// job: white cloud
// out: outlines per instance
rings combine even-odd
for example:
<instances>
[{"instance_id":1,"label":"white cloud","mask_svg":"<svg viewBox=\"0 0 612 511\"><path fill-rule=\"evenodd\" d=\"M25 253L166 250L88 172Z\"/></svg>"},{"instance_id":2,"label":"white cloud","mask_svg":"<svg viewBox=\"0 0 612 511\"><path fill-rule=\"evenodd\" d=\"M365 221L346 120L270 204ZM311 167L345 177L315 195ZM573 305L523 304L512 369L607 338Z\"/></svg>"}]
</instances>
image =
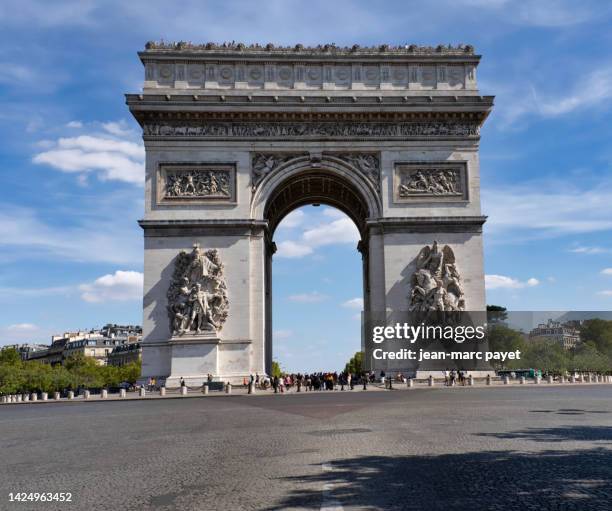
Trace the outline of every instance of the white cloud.
<instances>
[{"instance_id":1,"label":"white cloud","mask_svg":"<svg viewBox=\"0 0 612 511\"><path fill-rule=\"evenodd\" d=\"M288 240L277 243L277 251L275 255L282 258L300 258L313 253L313 249L307 245L301 244L298 242Z\"/></svg>"},{"instance_id":2,"label":"white cloud","mask_svg":"<svg viewBox=\"0 0 612 511\"><path fill-rule=\"evenodd\" d=\"M612 200L612 182L601 181L583 190L567 184L560 180L551 180L544 182L533 182L520 185L506 185L502 187L483 189L483 210L489 217L485 227L489 233L505 235L508 230L516 230L526 237L535 233L536 237L546 237L608 230L612 229L612 216L609 211ZM575 252L595 253L584 248L578 247L571 250Z\"/></svg>"},{"instance_id":3,"label":"white cloud","mask_svg":"<svg viewBox=\"0 0 612 511\"><path fill-rule=\"evenodd\" d=\"M520 281L517 279L511 277L500 275L492 274L490 275L485 275L485 283L486 289L517 289L536 286L540 284L539 280L535 278L530 278L526 281Z\"/></svg>"},{"instance_id":4,"label":"white cloud","mask_svg":"<svg viewBox=\"0 0 612 511\"><path fill-rule=\"evenodd\" d=\"M79 285L79 288L82 293L81 298L88 302L94 302L121 301L142 299L143 287L143 273L132 271L123 271L119 270L112 274L108 274L98 278L92 283Z\"/></svg>"},{"instance_id":5,"label":"white cloud","mask_svg":"<svg viewBox=\"0 0 612 511\"><path fill-rule=\"evenodd\" d=\"M143 184L144 176L144 163L145 151L141 142L124 140L128 138L138 139L136 133L128 128L125 122L110 122L101 124L104 133L93 133L71 137L61 137L49 148L36 154L33 158L33 163L48 165L63 172L82 174L92 172L96 172L101 180L115 180L138 184Z\"/></svg>"},{"instance_id":6,"label":"white cloud","mask_svg":"<svg viewBox=\"0 0 612 511\"><path fill-rule=\"evenodd\" d=\"M608 67L601 69L595 70L582 79L574 86L574 90L568 95L555 98L539 98L539 113L545 117L554 117L570 113L580 108L591 107L596 106L601 107L603 102L612 98L612 67Z\"/></svg>"},{"instance_id":7,"label":"white cloud","mask_svg":"<svg viewBox=\"0 0 612 511\"><path fill-rule=\"evenodd\" d=\"M345 216L329 223L324 223L305 231L302 236L303 241L311 247L316 247L330 244L345 243L357 243L360 238L359 232L353 221Z\"/></svg>"},{"instance_id":8,"label":"white cloud","mask_svg":"<svg viewBox=\"0 0 612 511\"><path fill-rule=\"evenodd\" d=\"M304 221L305 215L304 211L300 209L296 209L285 216L279 224L278 228L294 228L300 225Z\"/></svg>"},{"instance_id":9,"label":"white cloud","mask_svg":"<svg viewBox=\"0 0 612 511\"><path fill-rule=\"evenodd\" d=\"M121 211L121 218L109 213L115 209L114 199L109 203L92 199L88 210L77 207L74 215L78 214L79 223L75 225L54 225L46 223L32 209L15 206L0 206L0 246L4 256L22 259L37 259L50 256L58 259L82 262L104 262L120 264L126 263L137 264L142 263L142 243L135 225L136 212L132 212L134 207L140 207L136 201L132 207L125 206ZM134 215L134 227L128 228L122 224L126 215ZM102 217L95 217L97 211L102 212Z\"/></svg>"},{"instance_id":10,"label":"white cloud","mask_svg":"<svg viewBox=\"0 0 612 511\"><path fill-rule=\"evenodd\" d=\"M70 128L79 129L83 127L83 123L80 121L71 121L66 124L66 127Z\"/></svg>"},{"instance_id":11,"label":"white cloud","mask_svg":"<svg viewBox=\"0 0 612 511\"><path fill-rule=\"evenodd\" d=\"M612 290L602 290L604 291L600 291L596 294L603 296L610 297L612 297Z\"/></svg>"},{"instance_id":12,"label":"white cloud","mask_svg":"<svg viewBox=\"0 0 612 511\"><path fill-rule=\"evenodd\" d=\"M604 275L612 275L612 268L606 268L601 271L601 273Z\"/></svg>"},{"instance_id":13,"label":"white cloud","mask_svg":"<svg viewBox=\"0 0 612 511\"><path fill-rule=\"evenodd\" d=\"M14 287L0 287L0 300L11 301L21 297L28 298L37 298L46 296L65 295L74 291L74 288L70 286L54 286L56 287L36 288Z\"/></svg>"},{"instance_id":14,"label":"white cloud","mask_svg":"<svg viewBox=\"0 0 612 511\"><path fill-rule=\"evenodd\" d=\"M612 249L609 249L596 246L580 246L569 249L570 252L575 253L592 255L612 252Z\"/></svg>"},{"instance_id":15,"label":"white cloud","mask_svg":"<svg viewBox=\"0 0 612 511\"><path fill-rule=\"evenodd\" d=\"M277 256L285 258L298 258L313 254L315 249L321 246L334 244L357 243L360 238L359 232L353 221L348 218L345 214L335 209L327 208L323 211L324 215L335 219L328 222L323 222L313 227L305 229L298 240L287 240L277 243ZM303 221L305 217L300 217L300 221Z\"/></svg>"},{"instance_id":16,"label":"white cloud","mask_svg":"<svg viewBox=\"0 0 612 511\"><path fill-rule=\"evenodd\" d=\"M346 216L343 212L335 208L327 207L322 211L324 216L336 219L343 218Z\"/></svg>"},{"instance_id":17,"label":"white cloud","mask_svg":"<svg viewBox=\"0 0 612 511\"><path fill-rule=\"evenodd\" d=\"M288 298L290 301L304 303L313 303L320 302L325 300L329 297L316 291L306 293L291 295Z\"/></svg>"},{"instance_id":18,"label":"white cloud","mask_svg":"<svg viewBox=\"0 0 612 511\"><path fill-rule=\"evenodd\" d=\"M285 339L289 338L293 336L293 331L288 329L285 330L281 329L279 330L274 330L273 333L273 338L277 340Z\"/></svg>"},{"instance_id":19,"label":"white cloud","mask_svg":"<svg viewBox=\"0 0 612 511\"><path fill-rule=\"evenodd\" d=\"M342 305L342 306L348 308L362 310L364 306L364 302L363 298L358 297L347 300Z\"/></svg>"},{"instance_id":20,"label":"white cloud","mask_svg":"<svg viewBox=\"0 0 612 511\"><path fill-rule=\"evenodd\" d=\"M13 324L6 327L7 330L13 332L31 332L36 331L40 328L39 327L31 323L16 323L18 324Z\"/></svg>"},{"instance_id":21,"label":"white cloud","mask_svg":"<svg viewBox=\"0 0 612 511\"><path fill-rule=\"evenodd\" d=\"M126 122L123 120L116 122L112 121L110 122L102 123L102 128L109 133L116 136L121 137L132 136L133 132Z\"/></svg>"}]
</instances>

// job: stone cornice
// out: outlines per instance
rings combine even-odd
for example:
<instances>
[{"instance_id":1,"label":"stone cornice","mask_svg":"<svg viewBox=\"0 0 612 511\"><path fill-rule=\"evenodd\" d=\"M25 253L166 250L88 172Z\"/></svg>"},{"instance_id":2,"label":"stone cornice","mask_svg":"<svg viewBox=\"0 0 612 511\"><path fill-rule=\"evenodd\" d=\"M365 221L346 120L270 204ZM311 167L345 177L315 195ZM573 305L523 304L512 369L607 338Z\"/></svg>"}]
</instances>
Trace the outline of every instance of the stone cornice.
<instances>
[{"instance_id":1,"label":"stone cornice","mask_svg":"<svg viewBox=\"0 0 612 511\"><path fill-rule=\"evenodd\" d=\"M268 228L268 222L264 220L246 219L233 219L201 220L192 219L188 220L156 220L142 219L137 222L144 231L145 237L166 236L173 236L224 235L233 235L237 236L258 235L262 236Z\"/></svg>"},{"instance_id":2,"label":"stone cornice","mask_svg":"<svg viewBox=\"0 0 612 511\"><path fill-rule=\"evenodd\" d=\"M211 42L200 44L182 41L176 42L150 41L145 44L145 50L139 53L142 57L153 54L194 55L207 55L215 57L247 57L254 56L264 58L283 56L290 56L294 58L313 56L321 58L348 57L358 58L374 56L379 59L384 57L409 56L446 57L452 56L480 58L474 52L474 46L461 44L454 46L450 45L426 46L412 44L396 45L383 44L376 46L362 47L356 44L351 46L341 47L334 44L319 45L314 47L297 44L293 46L276 46L270 43L264 45L258 44L247 45L243 43L217 43Z\"/></svg>"},{"instance_id":3,"label":"stone cornice","mask_svg":"<svg viewBox=\"0 0 612 511\"><path fill-rule=\"evenodd\" d=\"M129 97L127 102L133 115L142 126L149 123L164 122L189 124L195 122L320 122L386 122L390 123L409 122L455 121L476 122L482 124L492 109L492 97L487 97L480 100L465 102L428 102L404 104L386 104L384 108L380 104L375 108L368 108L362 104L346 107L337 106L307 107L295 107L264 105L257 107L230 105L223 107L217 105L180 102L159 103L139 100Z\"/></svg>"},{"instance_id":4,"label":"stone cornice","mask_svg":"<svg viewBox=\"0 0 612 511\"><path fill-rule=\"evenodd\" d=\"M455 232L464 232L481 233L483 224L486 222L487 216L440 216L436 217L392 217L367 220L366 225L369 230L374 233L390 233L397 232L420 233L433 233L440 232L444 233Z\"/></svg>"}]
</instances>

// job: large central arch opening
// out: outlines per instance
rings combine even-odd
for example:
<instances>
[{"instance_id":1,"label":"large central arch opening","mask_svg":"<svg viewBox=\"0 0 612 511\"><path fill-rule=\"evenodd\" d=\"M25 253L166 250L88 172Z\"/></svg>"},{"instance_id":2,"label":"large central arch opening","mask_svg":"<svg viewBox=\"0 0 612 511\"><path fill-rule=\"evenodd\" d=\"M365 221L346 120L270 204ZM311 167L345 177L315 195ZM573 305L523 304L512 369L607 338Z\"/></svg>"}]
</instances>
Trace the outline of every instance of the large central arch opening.
<instances>
[{"instance_id":1,"label":"large central arch opening","mask_svg":"<svg viewBox=\"0 0 612 511\"><path fill-rule=\"evenodd\" d=\"M264 217L268 222L268 233L266 275L266 372L271 373L273 359L279 362L284 370L291 372L308 372L341 370L350 357L361 348L361 311L367 308L369 286L368 281L367 222L371 215L371 208L362 191L345 176L323 169L305 169L279 181L269 195L264 211Z\"/></svg>"}]
</instances>

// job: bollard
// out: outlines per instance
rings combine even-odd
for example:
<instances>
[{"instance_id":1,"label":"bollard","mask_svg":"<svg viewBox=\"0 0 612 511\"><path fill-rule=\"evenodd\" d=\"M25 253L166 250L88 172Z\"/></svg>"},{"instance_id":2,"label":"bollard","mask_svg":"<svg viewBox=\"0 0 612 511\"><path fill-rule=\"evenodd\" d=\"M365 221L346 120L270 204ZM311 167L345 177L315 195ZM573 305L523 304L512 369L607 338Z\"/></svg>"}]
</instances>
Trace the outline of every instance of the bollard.
<instances>
[{"instance_id":1,"label":"bollard","mask_svg":"<svg viewBox=\"0 0 612 511\"><path fill-rule=\"evenodd\" d=\"M474 386L474 380L473 375L469 375L468 382L468 386Z\"/></svg>"},{"instance_id":2,"label":"bollard","mask_svg":"<svg viewBox=\"0 0 612 511\"><path fill-rule=\"evenodd\" d=\"M17 398L16 395L10 395L9 398L9 402L13 403L17 402Z\"/></svg>"},{"instance_id":3,"label":"bollard","mask_svg":"<svg viewBox=\"0 0 612 511\"><path fill-rule=\"evenodd\" d=\"M162 397L166 395L166 390L165 386L161 386L163 387L160 387L160 396L162 396Z\"/></svg>"},{"instance_id":4,"label":"bollard","mask_svg":"<svg viewBox=\"0 0 612 511\"><path fill-rule=\"evenodd\" d=\"M551 384L554 382L554 379L552 375L548 375L548 383Z\"/></svg>"},{"instance_id":5,"label":"bollard","mask_svg":"<svg viewBox=\"0 0 612 511\"><path fill-rule=\"evenodd\" d=\"M253 382L249 382L248 387L248 394L254 394L255 392L254 388L254 384ZM298 393L299 391L299 385L298 387Z\"/></svg>"},{"instance_id":6,"label":"bollard","mask_svg":"<svg viewBox=\"0 0 612 511\"><path fill-rule=\"evenodd\" d=\"M1 402L3 403L3 404L8 402L7 400L7 396L3 395L2 398Z\"/></svg>"},{"instance_id":7,"label":"bollard","mask_svg":"<svg viewBox=\"0 0 612 511\"><path fill-rule=\"evenodd\" d=\"M587 379L588 383L592 383L593 382L593 378L591 373L589 373L587 377Z\"/></svg>"},{"instance_id":8,"label":"bollard","mask_svg":"<svg viewBox=\"0 0 612 511\"><path fill-rule=\"evenodd\" d=\"M576 379L575 375L572 375L570 378L570 382L572 383L576 383Z\"/></svg>"},{"instance_id":9,"label":"bollard","mask_svg":"<svg viewBox=\"0 0 612 511\"><path fill-rule=\"evenodd\" d=\"M181 386L180 389L180 395L183 396L187 396L188 391L187 386Z\"/></svg>"},{"instance_id":10,"label":"bollard","mask_svg":"<svg viewBox=\"0 0 612 511\"><path fill-rule=\"evenodd\" d=\"M559 379L559 383L563 384L567 382L566 381L565 376L561 375Z\"/></svg>"},{"instance_id":11,"label":"bollard","mask_svg":"<svg viewBox=\"0 0 612 511\"><path fill-rule=\"evenodd\" d=\"M521 384L525 384L525 377L523 376L521 376L519 382Z\"/></svg>"},{"instance_id":12,"label":"bollard","mask_svg":"<svg viewBox=\"0 0 612 511\"><path fill-rule=\"evenodd\" d=\"M225 389L226 394L231 394L232 390L232 386L230 382L227 382Z\"/></svg>"},{"instance_id":13,"label":"bollard","mask_svg":"<svg viewBox=\"0 0 612 511\"><path fill-rule=\"evenodd\" d=\"M30 400L33 401L37 401L38 399L38 394L36 393L32 393L30 396Z\"/></svg>"},{"instance_id":14,"label":"bollard","mask_svg":"<svg viewBox=\"0 0 612 511\"><path fill-rule=\"evenodd\" d=\"M22 395L22 401L27 402L30 400L30 395L26 393Z\"/></svg>"},{"instance_id":15,"label":"bollard","mask_svg":"<svg viewBox=\"0 0 612 511\"><path fill-rule=\"evenodd\" d=\"M144 386L141 386L139 390L139 396L141 397L145 397L146 395L146 390Z\"/></svg>"},{"instance_id":16,"label":"bollard","mask_svg":"<svg viewBox=\"0 0 612 511\"><path fill-rule=\"evenodd\" d=\"M22 394L17 394L16 397L16 402L22 402L23 398Z\"/></svg>"},{"instance_id":17,"label":"bollard","mask_svg":"<svg viewBox=\"0 0 612 511\"><path fill-rule=\"evenodd\" d=\"M47 401L48 399L48 393L46 392L42 392L41 397L41 398L43 401Z\"/></svg>"},{"instance_id":18,"label":"bollard","mask_svg":"<svg viewBox=\"0 0 612 511\"><path fill-rule=\"evenodd\" d=\"M72 400L73 398L74 400L74 391L70 390L68 393L68 399Z\"/></svg>"},{"instance_id":19,"label":"bollard","mask_svg":"<svg viewBox=\"0 0 612 511\"><path fill-rule=\"evenodd\" d=\"M205 385L204 383L203 389L203 393L206 395L210 394L209 393L209 386L207 382Z\"/></svg>"},{"instance_id":20,"label":"bollard","mask_svg":"<svg viewBox=\"0 0 612 511\"><path fill-rule=\"evenodd\" d=\"M486 385L490 386L491 384L491 375L489 374L487 374L486 379Z\"/></svg>"},{"instance_id":21,"label":"bollard","mask_svg":"<svg viewBox=\"0 0 612 511\"><path fill-rule=\"evenodd\" d=\"M409 388L413 388L414 386L414 380L411 378L410 377L407 381L407 387Z\"/></svg>"},{"instance_id":22,"label":"bollard","mask_svg":"<svg viewBox=\"0 0 612 511\"><path fill-rule=\"evenodd\" d=\"M428 386L433 387L435 383L434 380L433 375L430 375L428 381L429 379L428 384Z\"/></svg>"},{"instance_id":23,"label":"bollard","mask_svg":"<svg viewBox=\"0 0 612 511\"><path fill-rule=\"evenodd\" d=\"M585 379L584 374L581 374L579 378L580 379L580 383L585 383Z\"/></svg>"},{"instance_id":24,"label":"bollard","mask_svg":"<svg viewBox=\"0 0 612 511\"><path fill-rule=\"evenodd\" d=\"M510 383L509 377L506 374L503 378L503 383L506 385Z\"/></svg>"},{"instance_id":25,"label":"bollard","mask_svg":"<svg viewBox=\"0 0 612 511\"><path fill-rule=\"evenodd\" d=\"M121 390L120 388L120 398L125 398L127 393L126 394L126 389L122 388Z\"/></svg>"},{"instance_id":26,"label":"bollard","mask_svg":"<svg viewBox=\"0 0 612 511\"><path fill-rule=\"evenodd\" d=\"M91 395L89 390L84 390L83 394L83 398L86 400L90 399L90 397Z\"/></svg>"},{"instance_id":27,"label":"bollard","mask_svg":"<svg viewBox=\"0 0 612 511\"><path fill-rule=\"evenodd\" d=\"M60 400L61 397L60 392L56 392L58 391L54 392L54 396L53 399L56 400Z\"/></svg>"},{"instance_id":28,"label":"bollard","mask_svg":"<svg viewBox=\"0 0 612 511\"><path fill-rule=\"evenodd\" d=\"M108 390L106 389L102 389L101 394L101 399L107 399L108 397Z\"/></svg>"},{"instance_id":29,"label":"bollard","mask_svg":"<svg viewBox=\"0 0 612 511\"><path fill-rule=\"evenodd\" d=\"M536 384L540 384L541 382L541 378L540 376L536 376L534 379L534 383Z\"/></svg>"}]
</instances>

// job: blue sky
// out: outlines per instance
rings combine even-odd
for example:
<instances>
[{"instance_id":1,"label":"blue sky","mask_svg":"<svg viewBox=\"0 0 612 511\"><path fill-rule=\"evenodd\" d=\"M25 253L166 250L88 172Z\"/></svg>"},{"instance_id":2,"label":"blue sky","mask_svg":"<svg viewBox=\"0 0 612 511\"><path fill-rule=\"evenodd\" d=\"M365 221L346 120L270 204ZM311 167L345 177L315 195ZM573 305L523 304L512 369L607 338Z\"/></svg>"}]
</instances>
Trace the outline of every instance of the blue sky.
<instances>
[{"instance_id":1,"label":"blue sky","mask_svg":"<svg viewBox=\"0 0 612 511\"><path fill-rule=\"evenodd\" d=\"M136 54L147 40L234 41L302 44L470 43L484 56L477 72L481 93L496 95L496 108L482 131L481 164L484 213L490 216L485 229L485 259L489 302L520 310L609 310L612 305L612 124L610 120L612 101L612 8L608 2L469 0L411 2L329 1L87 2L4 1L0 4L1 44L0 57L0 311L0 344L19 341L48 340L49 335L71 329L99 326L107 322L141 323L140 291L142 266L142 234L135 221L143 214L142 164L144 154L138 128L125 107L123 93L138 91L144 73ZM326 208L308 208L292 216L277 233L277 243L285 243L274 264L276 353L287 368L339 367L359 346L359 322L353 319L361 293L360 262L349 222ZM337 242L332 244L321 241L331 229Z\"/></svg>"}]
</instances>

